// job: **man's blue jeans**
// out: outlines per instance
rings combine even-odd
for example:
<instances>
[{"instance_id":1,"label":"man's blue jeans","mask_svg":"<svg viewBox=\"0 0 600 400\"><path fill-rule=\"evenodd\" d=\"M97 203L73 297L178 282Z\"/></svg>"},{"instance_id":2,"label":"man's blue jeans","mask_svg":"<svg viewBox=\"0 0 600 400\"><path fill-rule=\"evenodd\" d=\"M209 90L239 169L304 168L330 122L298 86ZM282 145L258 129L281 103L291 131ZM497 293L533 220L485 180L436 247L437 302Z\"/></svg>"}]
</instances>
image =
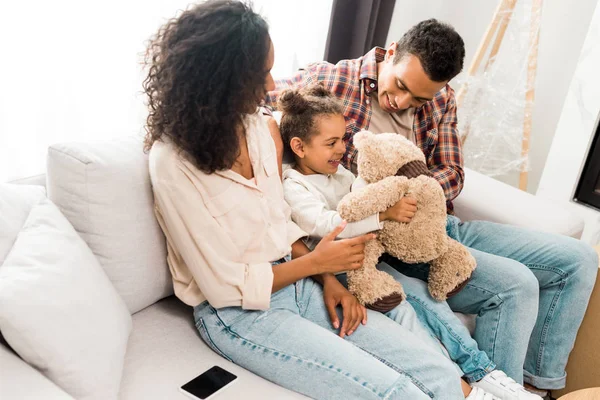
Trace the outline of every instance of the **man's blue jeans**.
<instances>
[{"instance_id":1,"label":"man's blue jeans","mask_svg":"<svg viewBox=\"0 0 600 400\"><path fill-rule=\"evenodd\" d=\"M480 350L477 343L471 336L467 328L455 315L447 303L437 301L430 296L426 283L419 279L403 275L384 262L380 262L377 266L379 270L387 272L403 285L408 301L416 313L419 320L430 336L437 339L445 348L451 360L457 364L465 380L471 383L479 380L496 368L494 364L485 352ZM345 273L336 277L347 287L347 277Z\"/></svg>"},{"instance_id":2,"label":"man's blue jeans","mask_svg":"<svg viewBox=\"0 0 600 400\"><path fill-rule=\"evenodd\" d=\"M477 261L477 267L468 283L462 291L447 301L454 311L477 315L477 324L474 336L479 345L501 369L518 382L526 382L542 389L559 389L564 387L566 379L565 367L588 303L598 270L598 256L592 247L578 240L564 236L539 232L517 227L482 221L462 222L457 217L449 216L447 227L448 235L467 246ZM427 280L428 264L407 264L397 261L385 260L402 273Z\"/></svg>"}]
</instances>

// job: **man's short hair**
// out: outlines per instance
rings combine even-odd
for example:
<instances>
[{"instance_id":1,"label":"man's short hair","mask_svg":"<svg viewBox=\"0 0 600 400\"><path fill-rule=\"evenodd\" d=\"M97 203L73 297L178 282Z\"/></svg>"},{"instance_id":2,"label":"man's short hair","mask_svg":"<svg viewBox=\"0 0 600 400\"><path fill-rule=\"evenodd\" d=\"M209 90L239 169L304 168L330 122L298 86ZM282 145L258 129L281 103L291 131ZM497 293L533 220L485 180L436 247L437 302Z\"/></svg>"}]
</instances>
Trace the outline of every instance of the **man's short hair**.
<instances>
[{"instance_id":1,"label":"man's short hair","mask_svg":"<svg viewBox=\"0 0 600 400\"><path fill-rule=\"evenodd\" d=\"M417 24L407 31L398 42L396 52L394 58L394 64L398 63L406 54L411 54L419 58L425 72L432 81L439 82L448 81L460 73L463 67L465 52L464 43L460 35L456 32L454 28L448 24L440 22L435 19L428 19Z\"/></svg>"}]
</instances>

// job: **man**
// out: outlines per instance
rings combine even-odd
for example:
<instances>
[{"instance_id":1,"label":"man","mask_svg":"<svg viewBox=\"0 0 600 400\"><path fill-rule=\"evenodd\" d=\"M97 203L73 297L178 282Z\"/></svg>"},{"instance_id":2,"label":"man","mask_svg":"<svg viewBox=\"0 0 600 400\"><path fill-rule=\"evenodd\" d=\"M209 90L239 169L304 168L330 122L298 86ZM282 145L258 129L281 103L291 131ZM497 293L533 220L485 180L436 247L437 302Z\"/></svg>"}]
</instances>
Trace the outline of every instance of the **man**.
<instances>
[{"instance_id":1,"label":"man","mask_svg":"<svg viewBox=\"0 0 600 400\"><path fill-rule=\"evenodd\" d=\"M542 395L548 390L564 388L566 380L565 367L592 290L598 267L598 256L591 247L575 239L482 221L462 222L450 214L447 229L450 236L467 246L477 261L478 267L465 287L447 301L454 311L477 315L477 324L474 336L479 345L494 361L498 367L519 383L525 381L529 389ZM457 110L454 92L448 82L462 70L465 51L463 41L459 34L449 25L430 19L414 26L397 43L393 43L386 49L376 47L364 56L354 60L344 60L335 65L324 62L310 64L291 78L276 81L276 90L268 94L267 105L275 105L279 93L286 88L303 86L320 81L343 101L347 126L347 152L342 162L356 174L357 152L352 144L352 135L362 129L368 129L376 133L394 131L410 139L424 152L429 169L441 185L446 196L449 214L453 211L452 201L461 191L464 180L462 152L457 127ZM409 265L393 259L386 259L400 272L426 280L428 265Z\"/></svg>"}]
</instances>

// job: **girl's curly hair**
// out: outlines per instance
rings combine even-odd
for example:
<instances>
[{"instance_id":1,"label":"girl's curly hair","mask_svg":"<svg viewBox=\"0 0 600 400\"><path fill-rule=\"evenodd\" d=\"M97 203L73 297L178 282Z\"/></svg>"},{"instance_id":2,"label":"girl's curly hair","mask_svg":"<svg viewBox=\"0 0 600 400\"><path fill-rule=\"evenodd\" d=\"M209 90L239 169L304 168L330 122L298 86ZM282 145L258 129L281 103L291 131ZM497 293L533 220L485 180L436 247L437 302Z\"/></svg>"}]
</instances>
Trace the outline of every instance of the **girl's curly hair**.
<instances>
[{"instance_id":1,"label":"girl's curly hair","mask_svg":"<svg viewBox=\"0 0 600 400\"><path fill-rule=\"evenodd\" d=\"M309 142L315 133L316 118L324 115L343 115L343 108L341 102L327 89L321 83L313 84L301 89L288 89L281 93L278 102L278 109L282 111L282 115L280 123L280 130L287 156L291 155L290 142L293 137L297 137L306 142Z\"/></svg>"},{"instance_id":2,"label":"girl's curly hair","mask_svg":"<svg viewBox=\"0 0 600 400\"><path fill-rule=\"evenodd\" d=\"M146 124L145 151L149 150L155 141L167 136L202 172L210 173L231 168L239 154L239 134L243 127L244 116L255 112L260 101L265 96L266 62L271 47L267 22L248 5L239 1L219 0L199 4L168 21L151 40L146 53L146 66L149 72L142 85L148 98L149 113Z\"/></svg>"}]
</instances>

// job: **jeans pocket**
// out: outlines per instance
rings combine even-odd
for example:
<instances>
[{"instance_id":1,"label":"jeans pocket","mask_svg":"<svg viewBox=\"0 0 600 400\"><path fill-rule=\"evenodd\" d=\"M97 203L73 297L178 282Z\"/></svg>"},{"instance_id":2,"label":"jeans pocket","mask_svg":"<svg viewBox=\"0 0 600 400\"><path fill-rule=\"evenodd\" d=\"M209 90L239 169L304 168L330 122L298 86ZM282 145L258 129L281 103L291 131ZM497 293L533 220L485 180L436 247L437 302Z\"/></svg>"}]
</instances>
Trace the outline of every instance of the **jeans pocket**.
<instances>
[{"instance_id":1,"label":"jeans pocket","mask_svg":"<svg viewBox=\"0 0 600 400\"><path fill-rule=\"evenodd\" d=\"M200 335L203 340L213 351L229 361L234 362L230 358L223 353L216 345L211 338L210 334L209 334L203 319L199 317L195 325L198 330Z\"/></svg>"}]
</instances>

